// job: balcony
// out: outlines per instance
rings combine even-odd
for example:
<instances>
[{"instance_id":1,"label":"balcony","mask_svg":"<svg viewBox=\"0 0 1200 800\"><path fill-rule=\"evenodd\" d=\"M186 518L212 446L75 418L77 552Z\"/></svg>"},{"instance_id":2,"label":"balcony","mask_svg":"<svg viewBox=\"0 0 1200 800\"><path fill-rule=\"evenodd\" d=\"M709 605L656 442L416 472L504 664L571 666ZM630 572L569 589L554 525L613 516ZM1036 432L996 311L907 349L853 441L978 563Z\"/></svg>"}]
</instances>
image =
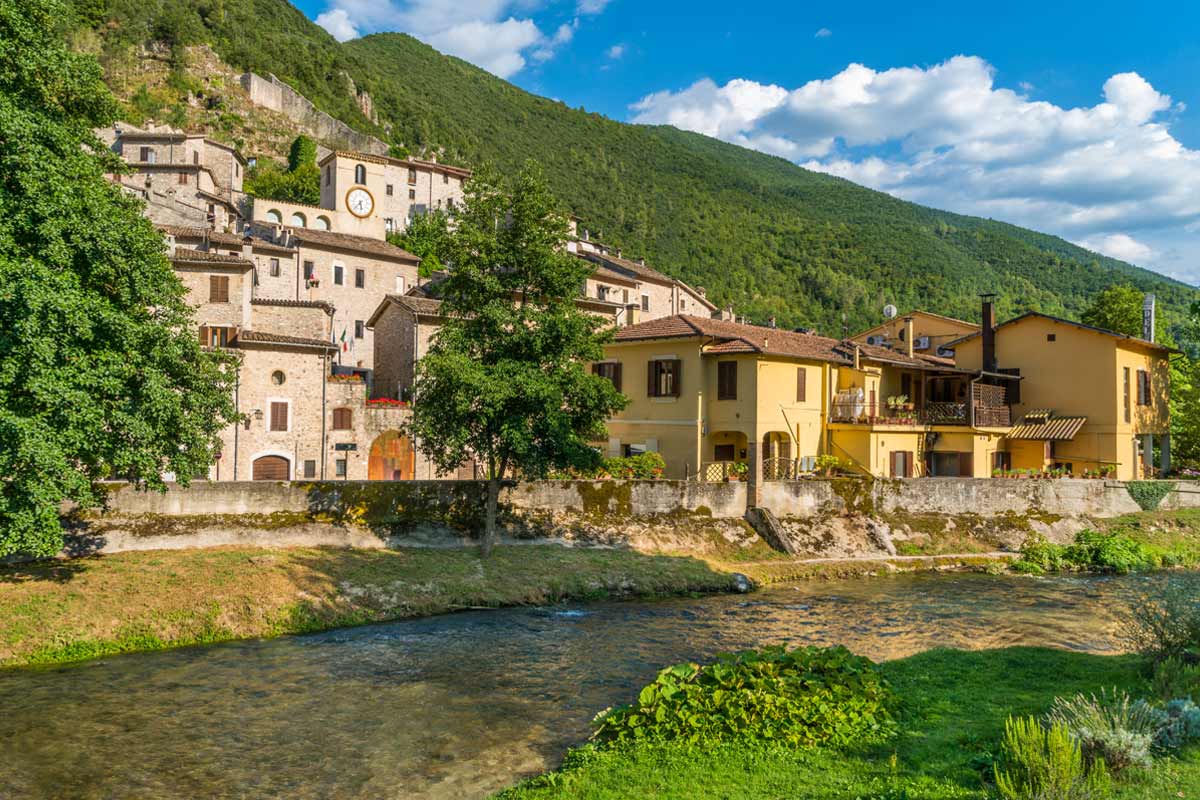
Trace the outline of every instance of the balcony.
<instances>
[{"instance_id":1,"label":"balcony","mask_svg":"<svg viewBox=\"0 0 1200 800\"><path fill-rule=\"evenodd\" d=\"M1003 387L975 384L972 388L972 402L929 401L920 403L880 401L866 398L853 390L838 392L831 406L829 421L833 423L921 427L939 425L956 425L982 427L1010 427L1011 415Z\"/></svg>"}]
</instances>

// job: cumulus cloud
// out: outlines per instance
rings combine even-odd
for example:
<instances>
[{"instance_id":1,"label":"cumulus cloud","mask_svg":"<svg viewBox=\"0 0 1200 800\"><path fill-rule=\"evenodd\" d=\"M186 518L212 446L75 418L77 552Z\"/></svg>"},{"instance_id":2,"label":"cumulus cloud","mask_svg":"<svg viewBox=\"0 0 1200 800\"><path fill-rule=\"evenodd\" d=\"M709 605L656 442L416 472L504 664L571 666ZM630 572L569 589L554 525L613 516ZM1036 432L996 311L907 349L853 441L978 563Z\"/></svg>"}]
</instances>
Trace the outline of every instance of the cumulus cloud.
<instances>
[{"instance_id":1,"label":"cumulus cloud","mask_svg":"<svg viewBox=\"0 0 1200 800\"><path fill-rule=\"evenodd\" d=\"M879 71L853 63L834 76L791 88L737 79L720 86L707 78L679 91L657 91L631 106L636 122L674 125L789 158L808 168L833 174L921 203L1001 219L1067 236L1096 250L1151 266L1164 249L1153 246L1153 240L1200 223L1200 152L1186 148L1170 134L1165 117L1180 108L1137 73L1114 74L1102 87L1102 100L1089 107L1067 108L1028 98L1029 85L1018 91L996 86L993 67L978 57L958 56L928 68L904 67Z\"/></svg>"},{"instance_id":2,"label":"cumulus cloud","mask_svg":"<svg viewBox=\"0 0 1200 800\"><path fill-rule=\"evenodd\" d=\"M607 58L614 60L620 59L624 54L625 49L623 45L619 44L615 44L606 51Z\"/></svg>"},{"instance_id":3,"label":"cumulus cloud","mask_svg":"<svg viewBox=\"0 0 1200 800\"><path fill-rule=\"evenodd\" d=\"M834 34L828 27L823 27L818 30L814 33L814 38L826 38L830 37Z\"/></svg>"},{"instance_id":4,"label":"cumulus cloud","mask_svg":"<svg viewBox=\"0 0 1200 800\"><path fill-rule=\"evenodd\" d=\"M530 61L541 62L552 58L559 48L570 43L579 25L579 17L559 25L552 34L545 34L528 15L542 5L541 0L457 0L453 3L442 0L330 0L330 6L315 20L341 42L371 32L395 30L409 33L442 51L469 61L503 78L510 77L524 68ZM602 12L608 0L582 0L577 13L592 15Z\"/></svg>"}]
</instances>

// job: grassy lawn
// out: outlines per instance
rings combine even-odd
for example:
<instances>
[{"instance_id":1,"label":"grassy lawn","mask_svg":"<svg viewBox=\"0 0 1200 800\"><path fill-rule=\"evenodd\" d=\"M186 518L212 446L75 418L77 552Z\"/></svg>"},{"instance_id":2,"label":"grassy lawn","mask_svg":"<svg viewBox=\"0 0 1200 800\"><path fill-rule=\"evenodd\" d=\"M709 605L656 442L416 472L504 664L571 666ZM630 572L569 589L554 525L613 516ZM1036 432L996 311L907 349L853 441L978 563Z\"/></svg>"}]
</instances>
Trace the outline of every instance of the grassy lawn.
<instances>
[{"instance_id":1,"label":"grassy lawn","mask_svg":"<svg viewBox=\"0 0 1200 800\"><path fill-rule=\"evenodd\" d=\"M854 750L812 749L806 750L734 745L690 747L678 744L643 745L622 751L577 750L563 771L530 781L503 794L505 800L655 798L722 798L804 798L808 800L933 800L982 799L990 797L983 779L1001 740L1005 718L1010 714L1042 714L1056 695L1098 692L1101 687L1120 687L1139 695L1145 688L1133 657L1106 657L1037 648L1013 648L978 652L936 650L884 664L883 670L902 700L901 733L885 744ZM1114 796L1123 800L1161 800L1165 798L1200 798L1200 748L1192 748L1171 759L1158 759L1153 772L1124 775Z\"/></svg>"},{"instance_id":2,"label":"grassy lawn","mask_svg":"<svg viewBox=\"0 0 1200 800\"><path fill-rule=\"evenodd\" d=\"M0 568L0 665L38 664L77 660L115 653L302 632L473 608L621 597L646 597L730 590L730 575L694 558L643 554L632 551L527 545L497 548L489 559L481 559L473 549L354 550L329 548L265 549L230 548L138 552Z\"/></svg>"}]
</instances>

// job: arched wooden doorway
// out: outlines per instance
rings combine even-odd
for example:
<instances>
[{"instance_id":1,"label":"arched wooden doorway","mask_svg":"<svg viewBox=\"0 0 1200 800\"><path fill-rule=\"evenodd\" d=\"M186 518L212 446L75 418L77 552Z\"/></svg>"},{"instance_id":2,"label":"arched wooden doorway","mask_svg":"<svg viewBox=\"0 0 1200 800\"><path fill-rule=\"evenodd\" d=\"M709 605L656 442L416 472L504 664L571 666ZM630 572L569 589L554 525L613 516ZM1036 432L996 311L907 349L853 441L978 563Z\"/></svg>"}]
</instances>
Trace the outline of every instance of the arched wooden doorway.
<instances>
[{"instance_id":1,"label":"arched wooden doorway","mask_svg":"<svg viewBox=\"0 0 1200 800\"><path fill-rule=\"evenodd\" d=\"M415 476L415 454L408 437L396 431L388 431L377 437L370 449L368 465L368 479L373 480L412 480Z\"/></svg>"},{"instance_id":2,"label":"arched wooden doorway","mask_svg":"<svg viewBox=\"0 0 1200 800\"><path fill-rule=\"evenodd\" d=\"M290 462L285 457L274 455L267 455L254 460L252 467L252 479L256 481L262 480L287 481L290 476Z\"/></svg>"}]
</instances>

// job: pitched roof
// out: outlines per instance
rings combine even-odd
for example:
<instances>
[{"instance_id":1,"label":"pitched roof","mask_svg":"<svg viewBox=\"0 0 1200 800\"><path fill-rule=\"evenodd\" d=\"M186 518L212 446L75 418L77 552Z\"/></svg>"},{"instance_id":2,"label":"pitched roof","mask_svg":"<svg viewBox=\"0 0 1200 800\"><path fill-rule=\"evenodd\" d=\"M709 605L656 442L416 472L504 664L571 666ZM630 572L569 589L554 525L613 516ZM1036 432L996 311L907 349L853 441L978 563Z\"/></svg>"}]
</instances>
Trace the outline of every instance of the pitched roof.
<instances>
[{"instance_id":1,"label":"pitched roof","mask_svg":"<svg viewBox=\"0 0 1200 800\"><path fill-rule=\"evenodd\" d=\"M172 262L185 263L193 263L216 264L252 268L253 263L239 256L231 255L208 251L201 251L189 248L177 247L171 258Z\"/></svg>"},{"instance_id":2,"label":"pitched roof","mask_svg":"<svg viewBox=\"0 0 1200 800\"><path fill-rule=\"evenodd\" d=\"M661 339L707 337L718 340L705 351L713 354L758 353L847 364L852 362L852 354L846 352L844 344L838 340L779 329L687 315L673 315L622 328L615 333L615 342L626 342Z\"/></svg>"},{"instance_id":3,"label":"pitched roof","mask_svg":"<svg viewBox=\"0 0 1200 800\"><path fill-rule=\"evenodd\" d=\"M163 233L178 238L207 240L224 246L239 247L244 243L245 236L201 227L170 225L163 224L155 226ZM275 252L292 255L296 249L277 244L261 237L250 237L253 248L267 252Z\"/></svg>"},{"instance_id":4,"label":"pitched roof","mask_svg":"<svg viewBox=\"0 0 1200 800\"><path fill-rule=\"evenodd\" d=\"M885 321L853 335L851 338L855 339L871 333L878 329L883 328L896 321L911 316L922 316L936 319L970 328L979 329L979 324L936 313L918 309L914 309L906 313L898 314L895 319Z\"/></svg>"},{"instance_id":5,"label":"pitched roof","mask_svg":"<svg viewBox=\"0 0 1200 800\"><path fill-rule=\"evenodd\" d=\"M614 268L619 272L623 272L634 275L640 278L666 284L673 284L676 280L645 265L634 261L610 254L589 251L577 253L582 258Z\"/></svg>"},{"instance_id":6,"label":"pitched roof","mask_svg":"<svg viewBox=\"0 0 1200 800\"><path fill-rule=\"evenodd\" d=\"M250 303L254 305L280 307L311 308L316 308L324 311L329 315L333 315L335 310L333 305L325 301L315 300L300 300L265 298L253 298Z\"/></svg>"},{"instance_id":7,"label":"pitched roof","mask_svg":"<svg viewBox=\"0 0 1200 800\"><path fill-rule=\"evenodd\" d=\"M632 286L636 286L638 282L634 278L622 272L610 268L602 264L594 266L592 277L599 280L622 283Z\"/></svg>"},{"instance_id":8,"label":"pitched roof","mask_svg":"<svg viewBox=\"0 0 1200 800\"><path fill-rule=\"evenodd\" d=\"M328 340L303 337L298 337L251 330L242 330L236 336L239 343L251 343L272 344L288 346L307 347L329 350L338 350L337 346Z\"/></svg>"},{"instance_id":9,"label":"pitched roof","mask_svg":"<svg viewBox=\"0 0 1200 800\"><path fill-rule=\"evenodd\" d=\"M372 314L366 323L367 327L373 327L382 312L391 304L405 309L416 315L437 317L441 316L441 300L407 294L403 295L388 294Z\"/></svg>"},{"instance_id":10,"label":"pitched roof","mask_svg":"<svg viewBox=\"0 0 1200 800\"><path fill-rule=\"evenodd\" d=\"M1181 353L1179 350L1140 338L1102 328L1033 311L1029 311L995 326L994 330L998 331L1003 328L1033 318L1040 318L1059 324L1065 325L1111 337L1132 344L1167 353ZM942 347L952 348L961 343L973 339L982 335L982 331L977 331L942 345Z\"/></svg>"},{"instance_id":11,"label":"pitched roof","mask_svg":"<svg viewBox=\"0 0 1200 800\"><path fill-rule=\"evenodd\" d=\"M328 231L319 231L307 228L287 228L300 243L356 251L394 260L420 263L419 257L384 240Z\"/></svg>"}]
</instances>

